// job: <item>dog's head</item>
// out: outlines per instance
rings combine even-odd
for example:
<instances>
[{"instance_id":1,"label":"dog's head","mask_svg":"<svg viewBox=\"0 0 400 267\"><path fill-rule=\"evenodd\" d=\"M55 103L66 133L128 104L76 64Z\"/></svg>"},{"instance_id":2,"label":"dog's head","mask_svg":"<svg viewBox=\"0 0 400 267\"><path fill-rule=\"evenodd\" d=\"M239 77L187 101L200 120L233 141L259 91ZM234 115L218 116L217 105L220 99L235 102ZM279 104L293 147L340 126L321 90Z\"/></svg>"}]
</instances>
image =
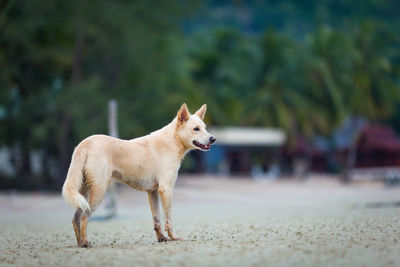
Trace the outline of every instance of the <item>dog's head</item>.
<instances>
[{"instance_id":1,"label":"dog's head","mask_svg":"<svg viewBox=\"0 0 400 267\"><path fill-rule=\"evenodd\" d=\"M185 146L192 149L197 149L205 151L209 150L211 146L217 139L206 130L206 126L203 120L207 107L205 103L195 114L191 115L188 109L186 104L184 103L181 107L177 114L177 134Z\"/></svg>"}]
</instances>

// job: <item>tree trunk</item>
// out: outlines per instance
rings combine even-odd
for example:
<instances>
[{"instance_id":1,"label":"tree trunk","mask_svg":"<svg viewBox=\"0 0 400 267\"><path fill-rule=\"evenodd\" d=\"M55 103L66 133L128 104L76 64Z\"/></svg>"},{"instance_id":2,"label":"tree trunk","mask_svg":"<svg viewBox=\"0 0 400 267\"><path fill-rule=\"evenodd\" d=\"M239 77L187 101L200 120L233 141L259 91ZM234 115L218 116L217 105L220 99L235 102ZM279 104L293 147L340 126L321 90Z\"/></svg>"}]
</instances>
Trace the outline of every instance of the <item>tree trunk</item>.
<instances>
[{"instance_id":1,"label":"tree trunk","mask_svg":"<svg viewBox=\"0 0 400 267\"><path fill-rule=\"evenodd\" d=\"M30 150L23 144L21 148L19 150L19 163L17 169L18 184L17 186L22 189L29 189L32 185L32 177L30 159Z\"/></svg>"},{"instance_id":2,"label":"tree trunk","mask_svg":"<svg viewBox=\"0 0 400 267\"><path fill-rule=\"evenodd\" d=\"M355 168L356 164L357 152L357 142L353 142L349 148L349 150L347 154L346 165L346 166L342 174L342 178L343 182L347 183L351 181L350 173L353 168Z\"/></svg>"},{"instance_id":3,"label":"tree trunk","mask_svg":"<svg viewBox=\"0 0 400 267\"><path fill-rule=\"evenodd\" d=\"M361 117L357 116L354 117L354 121L352 124L356 130L354 137L350 145L349 146L349 150L347 154L346 165L346 166L342 174L342 178L343 182L348 183L351 179L350 175L352 168L353 170L356 166L357 154L357 149L361 134L364 124Z\"/></svg>"},{"instance_id":4,"label":"tree trunk","mask_svg":"<svg viewBox=\"0 0 400 267\"><path fill-rule=\"evenodd\" d=\"M67 113L68 112L63 111L61 115L61 131L59 143L59 158L60 162L59 167L59 172L60 176L57 184L61 186L63 183L67 174L71 156L70 145L70 138L71 122L70 118ZM70 81L71 86L75 85L81 80L82 64L82 58L84 43L82 16L82 6L78 6L77 10L75 30L75 46Z\"/></svg>"},{"instance_id":5,"label":"tree trunk","mask_svg":"<svg viewBox=\"0 0 400 267\"><path fill-rule=\"evenodd\" d=\"M67 114L63 113L62 115L61 122L61 131L59 143L59 179L57 179L57 187L58 187L62 186L67 174L70 161L69 137L70 127L70 120Z\"/></svg>"}]
</instances>

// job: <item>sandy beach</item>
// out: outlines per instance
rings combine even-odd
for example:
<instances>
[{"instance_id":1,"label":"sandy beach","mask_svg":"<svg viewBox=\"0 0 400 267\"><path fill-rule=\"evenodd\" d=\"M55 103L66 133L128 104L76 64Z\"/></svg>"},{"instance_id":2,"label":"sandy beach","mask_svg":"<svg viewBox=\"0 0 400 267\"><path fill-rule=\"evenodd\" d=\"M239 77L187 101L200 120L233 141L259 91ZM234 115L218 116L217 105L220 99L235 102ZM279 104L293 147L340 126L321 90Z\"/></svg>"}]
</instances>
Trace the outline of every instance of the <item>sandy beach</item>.
<instances>
[{"instance_id":1,"label":"sandy beach","mask_svg":"<svg viewBox=\"0 0 400 267\"><path fill-rule=\"evenodd\" d=\"M379 183L359 183L345 186L332 179L313 178L306 181L283 181L273 182L253 181L249 179L201 177L180 177L176 186L172 218L175 231L184 241L157 243L153 229L151 216L146 194L121 186L118 195L118 215L114 220L103 221L104 206L97 211L88 226L88 238L93 247L86 249L76 247L71 221L73 213L72 207L68 206L58 194L3 192L0 196L0 266L7 266L400 266L400 187L389 188Z\"/></svg>"}]
</instances>

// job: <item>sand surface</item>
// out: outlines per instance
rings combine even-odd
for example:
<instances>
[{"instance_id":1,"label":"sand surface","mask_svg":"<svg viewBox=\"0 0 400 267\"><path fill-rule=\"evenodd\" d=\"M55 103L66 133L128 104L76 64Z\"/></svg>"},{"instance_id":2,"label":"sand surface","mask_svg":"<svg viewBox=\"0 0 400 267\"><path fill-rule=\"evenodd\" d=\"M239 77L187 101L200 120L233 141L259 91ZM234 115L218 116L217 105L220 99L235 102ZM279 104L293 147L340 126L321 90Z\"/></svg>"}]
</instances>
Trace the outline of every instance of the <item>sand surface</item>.
<instances>
[{"instance_id":1,"label":"sand surface","mask_svg":"<svg viewBox=\"0 0 400 267\"><path fill-rule=\"evenodd\" d=\"M120 187L118 198L118 216L113 220L105 221L99 220L105 209L100 208L89 223L88 236L93 248L77 248L71 223L73 209L66 204L59 195L6 193L0 194L0 266L7 266L400 266L400 187L388 188L380 184L354 184L346 186L331 180L314 178L304 182L294 182L282 181L270 183L239 179L214 179L210 177L180 177L176 188L173 209L173 223L175 232L186 241L158 243L152 228L152 220L145 193Z\"/></svg>"}]
</instances>

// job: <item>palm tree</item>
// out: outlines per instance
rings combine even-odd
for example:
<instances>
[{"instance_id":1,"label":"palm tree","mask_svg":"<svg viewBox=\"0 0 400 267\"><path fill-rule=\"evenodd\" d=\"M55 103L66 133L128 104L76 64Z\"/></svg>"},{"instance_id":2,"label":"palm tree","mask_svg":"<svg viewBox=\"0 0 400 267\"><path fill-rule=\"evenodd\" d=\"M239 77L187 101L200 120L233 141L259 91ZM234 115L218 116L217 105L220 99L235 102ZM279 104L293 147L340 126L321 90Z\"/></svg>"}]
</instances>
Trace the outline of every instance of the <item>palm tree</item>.
<instances>
[{"instance_id":1,"label":"palm tree","mask_svg":"<svg viewBox=\"0 0 400 267\"><path fill-rule=\"evenodd\" d=\"M393 114L396 109L396 104L400 97L400 91L395 79L396 75L392 63L397 51L393 33L389 31L389 27L379 23L369 21L359 24L351 34L353 36L352 45L357 53L352 62L351 80L351 87L347 90L343 92L346 103L349 108L349 113L355 118L365 117L371 120L384 119ZM356 134L352 143L348 154L346 167L342 176L345 181L349 181L349 171L355 166L357 154L357 144L360 137Z\"/></svg>"},{"instance_id":2,"label":"palm tree","mask_svg":"<svg viewBox=\"0 0 400 267\"><path fill-rule=\"evenodd\" d=\"M224 28L215 30L212 35L201 35L197 37L189 52L189 60L190 72L193 83L193 86L184 92L188 99L193 99L196 105L203 103L209 103L209 109L208 114L212 124L225 125L241 124L244 113L248 102L244 101L253 86L254 74L258 68L259 62L259 53L256 42L252 42L252 38L244 35L233 29L227 29Z\"/></svg>"}]
</instances>

